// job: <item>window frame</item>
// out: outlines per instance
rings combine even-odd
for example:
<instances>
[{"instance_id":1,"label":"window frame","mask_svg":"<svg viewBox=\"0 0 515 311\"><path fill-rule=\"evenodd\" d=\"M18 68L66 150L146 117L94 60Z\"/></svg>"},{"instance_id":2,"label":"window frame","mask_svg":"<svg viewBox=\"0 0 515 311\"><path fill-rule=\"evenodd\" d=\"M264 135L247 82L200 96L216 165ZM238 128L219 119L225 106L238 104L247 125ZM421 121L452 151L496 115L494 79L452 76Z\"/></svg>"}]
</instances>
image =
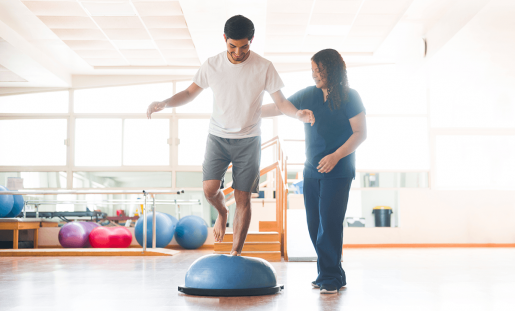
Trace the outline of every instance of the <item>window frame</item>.
<instances>
[{"instance_id":1,"label":"window frame","mask_svg":"<svg viewBox=\"0 0 515 311\"><path fill-rule=\"evenodd\" d=\"M172 188L176 188L176 172L202 172L202 165L178 165L178 124L180 119L211 119L211 113L178 113L175 108L170 109L166 112L155 114L151 117L158 119L165 119L169 120L169 137L168 141L170 158L169 165L152 166L130 165L123 165L123 141L124 137L123 126L125 119L146 119L146 112L138 113L76 113L74 107L75 87L74 88L60 89L58 91L67 91L69 96L68 107L68 113L0 113L0 120L19 120L42 119L67 119L66 147L66 165L62 166L0 166L0 172L65 172L67 177L67 183L65 188L43 188L49 190L73 190L73 172L170 172L172 175ZM75 143L76 119L122 119L122 150L121 154L122 160L122 166L75 166ZM191 81L187 79L167 81L161 81L158 83L173 83L173 90L171 96L177 93L177 82ZM112 187L105 189L120 190L133 190L140 188L124 187ZM273 117L274 135L277 135L278 122L277 117ZM194 188L184 188L184 190L195 191L201 191L203 188L196 187ZM26 94L28 93L19 93L15 94L5 94L0 96L9 96ZM53 92L57 90L51 90L47 91L38 91L29 93L36 93ZM95 188L79 188L82 190L92 190ZM119 86L129 86L135 84L116 85ZM83 89L94 89L92 88L80 88ZM167 188L155 188L158 189L169 189ZM153 100L150 98L149 103Z\"/></svg>"}]
</instances>

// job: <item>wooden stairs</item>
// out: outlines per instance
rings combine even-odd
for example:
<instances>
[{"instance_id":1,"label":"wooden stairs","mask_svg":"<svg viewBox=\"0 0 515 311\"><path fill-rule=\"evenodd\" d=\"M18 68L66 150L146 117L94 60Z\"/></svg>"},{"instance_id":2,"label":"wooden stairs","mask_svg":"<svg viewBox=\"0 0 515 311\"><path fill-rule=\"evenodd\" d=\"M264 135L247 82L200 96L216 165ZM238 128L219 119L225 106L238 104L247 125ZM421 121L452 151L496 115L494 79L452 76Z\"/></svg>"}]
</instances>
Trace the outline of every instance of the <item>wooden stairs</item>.
<instances>
[{"instance_id":1,"label":"wooden stairs","mask_svg":"<svg viewBox=\"0 0 515 311\"><path fill-rule=\"evenodd\" d=\"M248 232L241 256L255 257L264 259L268 261L281 261L281 245L280 236L278 232L267 231L269 232ZM223 242L214 242L214 248L215 254L229 254L232 248L233 236L233 232L227 232ZM262 227L260 221L260 231Z\"/></svg>"},{"instance_id":2,"label":"wooden stairs","mask_svg":"<svg viewBox=\"0 0 515 311\"><path fill-rule=\"evenodd\" d=\"M242 252L243 256L262 258L269 261L281 261L284 255L284 260L288 261L286 242L286 234L287 230L286 225L286 212L288 188L287 179L287 159L281 147L282 143L278 137L275 137L270 140L262 144L261 149L273 148L274 158L274 163L260 169L260 176L268 175L265 181L260 185L260 189L263 189L265 193L265 199L271 199L275 200L276 208L276 221L259 221L259 232L248 232ZM232 247L233 237L233 233L226 233L223 242L214 242L214 248L215 254L229 254ZM222 190L226 198L226 206L229 206L235 202L232 185L232 183Z\"/></svg>"}]
</instances>

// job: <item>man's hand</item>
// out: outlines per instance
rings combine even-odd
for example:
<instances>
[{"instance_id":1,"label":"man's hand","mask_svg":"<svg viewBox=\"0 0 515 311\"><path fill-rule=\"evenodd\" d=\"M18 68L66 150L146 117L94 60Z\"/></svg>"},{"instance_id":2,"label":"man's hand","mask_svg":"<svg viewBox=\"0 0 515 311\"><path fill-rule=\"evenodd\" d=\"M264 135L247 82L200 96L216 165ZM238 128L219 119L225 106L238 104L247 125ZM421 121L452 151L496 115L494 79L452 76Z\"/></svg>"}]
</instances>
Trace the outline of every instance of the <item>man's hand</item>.
<instances>
[{"instance_id":1,"label":"man's hand","mask_svg":"<svg viewBox=\"0 0 515 311\"><path fill-rule=\"evenodd\" d=\"M296 114L296 118L302 122L305 123L310 123L312 127L315 122L315 118L314 115L312 111L307 109L303 109L305 110L298 110Z\"/></svg>"},{"instance_id":2,"label":"man's hand","mask_svg":"<svg viewBox=\"0 0 515 311\"><path fill-rule=\"evenodd\" d=\"M321 173L329 173L336 165L339 162L340 158L336 155L333 153L328 155L321 159L317 168L318 172Z\"/></svg>"},{"instance_id":3,"label":"man's hand","mask_svg":"<svg viewBox=\"0 0 515 311\"><path fill-rule=\"evenodd\" d=\"M152 103L148 106L147 113L147 118L150 119L151 119L151 117L152 113L161 111L165 109L166 103L157 101Z\"/></svg>"}]
</instances>

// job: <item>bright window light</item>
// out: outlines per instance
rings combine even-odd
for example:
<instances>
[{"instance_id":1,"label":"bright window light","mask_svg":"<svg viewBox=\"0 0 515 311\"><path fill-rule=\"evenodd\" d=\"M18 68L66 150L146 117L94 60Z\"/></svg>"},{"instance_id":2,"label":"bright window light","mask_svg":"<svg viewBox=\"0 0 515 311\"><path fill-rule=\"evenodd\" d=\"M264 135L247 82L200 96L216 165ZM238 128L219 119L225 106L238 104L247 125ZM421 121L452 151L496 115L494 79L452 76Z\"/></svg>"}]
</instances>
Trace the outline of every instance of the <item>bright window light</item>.
<instances>
[{"instance_id":1,"label":"bright window light","mask_svg":"<svg viewBox=\"0 0 515 311\"><path fill-rule=\"evenodd\" d=\"M99 88L74 91L75 113L146 113L147 108L152 102L165 100L173 95L173 83L162 83L160 84L150 84L130 86L115 87Z\"/></svg>"},{"instance_id":2,"label":"bright window light","mask_svg":"<svg viewBox=\"0 0 515 311\"><path fill-rule=\"evenodd\" d=\"M261 156L260 167L263 168L270 165L274 163L274 152L276 152L274 147L269 147L261 151Z\"/></svg>"},{"instance_id":3,"label":"bright window light","mask_svg":"<svg viewBox=\"0 0 515 311\"><path fill-rule=\"evenodd\" d=\"M278 121L279 125L279 137L282 139L305 139L304 124L298 120L292 118L287 116L281 116Z\"/></svg>"},{"instance_id":4,"label":"bright window light","mask_svg":"<svg viewBox=\"0 0 515 311\"><path fill-rule=\"evenodd\" d=\"M114 188L133 187L150 187L154 188L161 187L171 187L172 183L172 172L73 172L74 180L73 188Z\"/></svg>"},{"instance_id":5,"label":"bright window light","mask_svg":"<svg viewBox=\"0 0 515 311\"><path fill-rule=\"evenodd\" d=\"M120 166L122 161L122 119L77 119L76 124L75 160L75 166Z\"/></svg>"},{"instance_id":6,"label":"bright window light","mask_svg":"<svg viewBox=\"0 0 515 311\"><path fill-rule=\"evenodd\" d=\"M66 165L66 148L65 141L67 137L67 120L63 119L47 119L43 120L33 119L28 120L0 120L0 144L1 148L0 157L0 166L43 166Z\"/></svg>"},{"instance_id":7,"label":"bright window light","mask_svg":"<svg viewBox=\"0 0 515 311\"><path fill-rule=\"evenodd\" d=\"M436 137L435 155L436 157L436 181L437 187L446 188L477 189L489 189L510 190L515 188L515 159L515 136L459 135L440 135Z\"/></svg>"},{"instance_id":8,"label":"bright window light","mask_svg":"<svg viewBox=\"0 0 515 311\"><path fill-rule=\"evenodd\" d=\"M261 142L263 143L267 141L268 141L274 137L273 132L273 119L262 119L261 122ZM275 147L269 147L264 150L262 150L261 155L261 167L265 167L273 163L274 161L274 157Z\"/></svg>"},{"instance_id":9,"label":"bright window light","mask_svg":"<svg viewBox=\"0 0 515 311\"><path fill-rule=\"evenodd\" d=\"M178 126L180 143L178 147L178 165L189 165L200 166L203 162L209 126L209 119L179 119Z\"/></svg>"},{"instance_id":10,"label":"bright window light","mask_svg":"<svg viewBox=\"0 0 515 311\"><path fill-rule=\"evenodd\" d=\"M66 188L67 184L66 182L67 176L66 172L59 172L0 172L0 185L3 185L7 187L9 178L14 177L23 179L23 188L29 189L30 188Z\"/></svg>"},{"instance_id":11,"label":"bright window light","mask_svg":"<svg viewBox=\"0 0 515 311\"><path fill-rule=\"evenodd\" d=\"M282 90L285 97L289 97L299 91L305 88L314 84L311 76L311 72L305 71L307 72L301 72L280 74L285 86ZM278 122L279 124L278 133L281 139L304 139L304 125L299 121L290 117L284 115L279 117Z\"/></svg>"},{"instance_id":12,"label":"bright window light","mask_svg":"<svg viewBox=\"0 0 515 311\"><path fill-rule=\"evenodd\" d=\"M303 72L285 73L280 75L283 82L285 86L282 90L283 93L286 98L307 87L315 85L313 80L311 71L301 71Z\"/></svg>"},{"instance_id":13,"label":"bright window light","mask_svg":"<svg viewBox=\"0 0 515 311\"><path fill-rule=\"evenodd\" d=\"M123 165L169 165L169 147L168 143L169 133L169 119L128 119L124 121Z\"/></svg>"},{"instance_id":14,"label":"bright window light","mask_svg":"<svg viewBox=\"0 0 515 311\"><path fill-rule=\"evenodd\" d=\"M357 91L360 96L368 114L427 114L427 89L423 77L409 75L398 71L395 65L384 65L378 66L351 67L347 69L348 74L349 86Z\"/></svg>"},{"instance_id":15,"label":"bright window light","mask_svg":"<svg viewBox=\"0 0 515 311\"><path fill-rule=\"evenodd\" d=\"M299 142L295 141L284 141L283 148L283 150L288 158L288 163L304 163L306 159L305 154L305 142L303 141Z\"/></svg>"},{"instance_id":16,"label":"bright window light","mask_svg":"<svg viewBox=\"0 0 515 311\"><path fill-rule=\"evenodd\" d=\"M68 113L69 91L60 91L58 92L50 92L27 94L20 95L0 96L0 113Z\"/></svg>"},{"instance_id":17,"label":"bright window light","mask_svg":"<svg viewBox=\"0 0 515 311\"><path fill-rule=\"evenodd\" d=\"M212 113L213 105L213 93L211 88L209 88L204 90L191 102L185 105L176 108L177 113ZM177 93L185 90L191 85L192 81L181 81L176 83L176 89Z\"/></svg>"},{"instance_id":18,"label":"bright window light","mask_svg":"<svg viewBox=\"0 0 515 311\"><path fill-rule=\"evenodd\" d=\"M356 168L367 170L413 170L417 169L424 170L429 169L429 148L427 126L427 117L371 117L367 119L367 138L365 142L359 146L356 152Z\"/></svg>"},{"instance_id":19,"label":"bright window light","mask_svg":"<svg viewBox=\"0 0 515 311\"><path fill-rule=\"evenodd\" d=\"M506 88L483 86L485 85L457 85L449 83L444 85L438 83L431 90L431 104L430 108L431 114L431 127L461 128L515 128L515 94L512 89L508 92Z\"/></svg>"},{"instance_id":20,"label":"bright window light","mask_svg":"<svg viewBox=\"0 0 515 311\"><path fill-rule=\"evenodd\" d=\"M274 137L273 132L274 129L272 128L274 127L273 123L273 119L262 119L261 122L261 142L263 143L273 138Z\"/></svg>"}]
</instances>

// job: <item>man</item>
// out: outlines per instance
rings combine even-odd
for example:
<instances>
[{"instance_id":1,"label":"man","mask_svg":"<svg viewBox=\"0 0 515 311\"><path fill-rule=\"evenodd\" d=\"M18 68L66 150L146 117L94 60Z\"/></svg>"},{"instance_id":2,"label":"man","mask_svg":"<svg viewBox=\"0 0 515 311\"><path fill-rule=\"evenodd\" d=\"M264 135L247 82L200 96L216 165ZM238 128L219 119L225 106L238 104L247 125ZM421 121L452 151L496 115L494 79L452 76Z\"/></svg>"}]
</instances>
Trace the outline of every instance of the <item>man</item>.
<instances>
[{"instance_id":1,"label":"man","mask_svg":"<svg viewBox=\"0 0 515 311\"><path fill-rule=\"evenodd\" d=\"M224 29L224 37L228 50L208 59L201 67L195 76L191 85L185 90L162 102L154 102L148 107L147 116L169 107L177 107L192 101L204 89L211 87L214 95L214 103L203 166L203 188L207 201L217 209L218 215L213 231L215 241L222 242L224 238L228 215L223 192L223 179L230 163L232 162L233 182L236 204L233 228L234 237L231 255L240 256L251 219L251 193L259 193L259 173L261 151L260 124L261 107L264 91L269 92L274 102L282 113L306 123L315 123L313 113L309 110L298 110L286 99L280 90L284 85L272 63L249 50L254 36L254 24L247 18L238 14L227 20Z\"/></svg>"}]
</instances>

